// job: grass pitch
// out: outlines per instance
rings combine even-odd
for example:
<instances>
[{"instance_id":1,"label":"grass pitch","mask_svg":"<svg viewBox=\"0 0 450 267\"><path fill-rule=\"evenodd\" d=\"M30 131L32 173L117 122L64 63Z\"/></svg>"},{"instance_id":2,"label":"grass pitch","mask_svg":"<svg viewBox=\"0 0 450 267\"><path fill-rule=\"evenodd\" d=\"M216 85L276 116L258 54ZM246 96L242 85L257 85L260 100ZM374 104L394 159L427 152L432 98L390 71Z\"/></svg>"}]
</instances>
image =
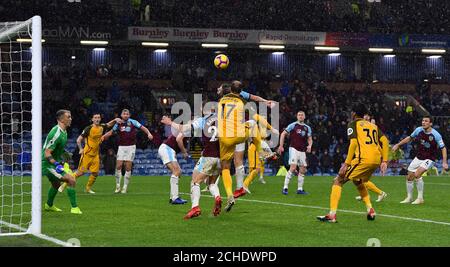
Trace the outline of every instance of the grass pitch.
<instances>
[{"instance_id":1,"label":"grass pitch","mask_svg":"<svg viewBox=\"0 0 450 267\"><path fill-rule=\"evenodd\" d=\"M368 239L377 238L382 246L450 246L450 177L425 177L425 205L399 204L406 196L405 177L376 177L371 180L390 195L381 203L375 203L376 196L371 192L373 204L378 215L375 221L367 221L364 204L354 199L358 192L353 184L347 183L344 187L338 213L338 224L322 223L316 220L315 216L327 214L332 177L306 176L304 188L310 195L296 195L297 179L292 179L288 195L281 194L284 177L266 177L267 184L263 185L256 181L249 187L252 193L240 198L229 214L224 211L216 218L211 215L213 199L209 194L203 193L200 203L202 216L189 220L183 220L183 216L190 208L190 177L181 177L180 183L181 198L189 200L186 205L172 205L168 204L169 194L169 176L132 177L128 194L114 194L115 178L110 176L99 177L93 189L98 194L92 195L83 192L87 177L80 177L77 183L78 201L83 215L70 215L70 205L66 193L58 195L54 204L64 211L59 213L43 212L42 233L66 242L73 237L79 239L82 246L241 246L259 247L270 246L282 247L321 246L366 246ZM55 244L29 236L0 237L0 246L55 246ZM43 204L46 199L49 182L43 179ZM225 192L220 181L221 193L225 201Z\"/></svg>"}]
</instances>

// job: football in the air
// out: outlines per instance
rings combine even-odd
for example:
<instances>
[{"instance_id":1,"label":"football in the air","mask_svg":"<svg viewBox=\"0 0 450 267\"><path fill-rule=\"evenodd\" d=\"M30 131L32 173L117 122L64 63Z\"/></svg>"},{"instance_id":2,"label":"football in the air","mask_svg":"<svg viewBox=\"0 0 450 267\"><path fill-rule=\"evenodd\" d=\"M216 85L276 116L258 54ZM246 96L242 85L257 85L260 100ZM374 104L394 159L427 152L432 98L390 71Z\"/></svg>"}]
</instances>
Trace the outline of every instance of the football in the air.
<instances>
[{"instance_id":1,"label":"football in the air","mask_svg":"<svg viewBox=\"0 0 450 267\"><path fill-rule=\"evenodd\" d=\"M229 60L227 56L223 54L220 54L215 57L214 62L215 67L219 69L225 69L227 68L229 64Z\"/></svg>"}]
</instances>

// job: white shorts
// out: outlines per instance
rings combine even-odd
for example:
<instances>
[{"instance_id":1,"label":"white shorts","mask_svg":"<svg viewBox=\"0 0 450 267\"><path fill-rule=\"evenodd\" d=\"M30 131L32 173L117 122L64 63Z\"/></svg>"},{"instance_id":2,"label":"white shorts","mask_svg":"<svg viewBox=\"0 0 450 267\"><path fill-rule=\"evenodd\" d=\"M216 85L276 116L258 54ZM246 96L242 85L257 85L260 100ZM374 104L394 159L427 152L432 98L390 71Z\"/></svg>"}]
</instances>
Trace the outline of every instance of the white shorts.
<instances>
[{"instance_id":1,"label":"white shorts","mask_svg":"<svg viewBox=\"0 0 450 267\"><path fill-rule=\"evenodd\" d=\"M295 164L298 166L300 166L307 167L306 158L306 153L304 152L299 151L292 147L289 147L289 165Z\"/></svg>"},{"instance_id":2,"label":"white shorts","mask_svg":"<svg viewBox=\"0 0 450 267\"><path fill-rule=\"evenodd\" d=\"M194 170L207 175L210 176L216 176L220 174L221 168L220 162L220 158L212 157L200 157L194 169Z\"/></svg>"},{"instance_id":3,"label":"white shorts","mask_svg":"<svg viewBox=\"0 0 450 267\"><path fill-rule=\"evenodd\" d=\"M177 162L176 153L174 149L163 143L164 144L161 144L158 150L158 153L164 165L168 164L170 162Z\"/></svg>"},{"instance_id":4,"label":"white shorts","mask_svg":"<svg viewBox=\"0 0 450 267\"><path fill-rule=\"evenodd\" d=\"M424 169L428 170L434 165L434 161L433 161L429 159L424 160L420 160L416 157L415 157L408 167L408 171L412 172L416 172L416 170L420 167L424 168Z\"/></svg>"},{"instance_id":5,"label":"white shorts","mask_svg":"<svg viewBox=\"0 0 450 267\"><path fill-rule=\"evenodd\" d=\"M117 160L126 161L133 161L135 157L136 147L136 145L133 145L129 146L119 146L118 149L117 156Z\"/></svg>"},{"instance_id":6,"label":"white shorts","mask_svg":"<svg viewBox=\"0 0 450 267\"><path fill-rule=\"evenodd\" d=\"M244 152L245 150L246 143L244 141L243 143L237 144L235 147L235 152Z\"/></svg>"}]
</instances>

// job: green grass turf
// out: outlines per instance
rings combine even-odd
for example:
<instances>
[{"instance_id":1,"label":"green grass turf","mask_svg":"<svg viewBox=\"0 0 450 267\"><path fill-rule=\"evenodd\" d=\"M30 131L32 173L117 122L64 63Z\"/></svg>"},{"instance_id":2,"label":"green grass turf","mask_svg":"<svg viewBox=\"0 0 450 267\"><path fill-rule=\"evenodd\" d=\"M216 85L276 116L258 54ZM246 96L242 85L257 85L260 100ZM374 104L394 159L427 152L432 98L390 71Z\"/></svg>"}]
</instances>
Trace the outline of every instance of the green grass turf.
<instances>
[{"instance_id":1,"label":"green grass turf","mask_svg":"<svg viewBox=\"0 0 450 267\"><path fill-rule=\"evenodd\" d=\"M83 192L87 177L79 178L77 186L79 206L84 215L73 215L69 213L70 207L66 193L58 195L54 204L64 211L60 213L43 212L43 233L64 241L73 238L79 239L82 246L248 246L252 247L267 246L365 246L368 238L378 238L383 246L450 246L450 177L425 177L425 205L400 204L406 193L404 177L375 177L372 181L390 195L382 203L375 203L376 196L371 192L374 207L379 215L375 221L367 221L364 204L355 200L357 192L353 184L349 183L344 186L339 209L364 212L360 214L338 211L338 224L321 223L314 217L327 214L332 177L305 177L305 189L310 195L296 195L297 180L292 179L287 197L281 193L284 177L266 177L267 184L263 185L256 181L250 187L252 194L244 196L229 213L223 212L217 217L210 216L214 200L207 194L202 195L200 203L203 214L199 217L187 221L182 218L190 208L190 202L185 205L168 205L169 191L169 177L132 177L128 194L114 194L115 180L112 176L99 177L93 189L98 194L90 195ZM26 236L22 237L0 237L0 246L52 246L49 242ZM445 222L446 225L379 216L383 214ZM190 177L183 177L180 181L180 192L188 193L190 189ZM43 180L43 202L45 202L49 181ZM189 194L182 194L183 198L190 200ZM225 194L220 181L221 194ZM295 204L293 206L283 205L279 203Z\"/></svg>"}]
</instances>

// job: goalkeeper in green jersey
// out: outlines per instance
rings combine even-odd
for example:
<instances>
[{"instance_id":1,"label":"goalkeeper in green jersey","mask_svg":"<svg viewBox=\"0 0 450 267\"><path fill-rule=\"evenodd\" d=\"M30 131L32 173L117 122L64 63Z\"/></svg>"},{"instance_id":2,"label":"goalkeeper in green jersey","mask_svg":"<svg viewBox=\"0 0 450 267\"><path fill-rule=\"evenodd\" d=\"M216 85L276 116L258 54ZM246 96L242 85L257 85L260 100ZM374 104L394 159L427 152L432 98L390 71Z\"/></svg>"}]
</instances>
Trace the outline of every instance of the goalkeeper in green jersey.
<instances>
[{"instance_id":1,"label":"goalkeeper in green jersey","mask_svg":"<svg viewBox=\"0 0 450 267\"><path fill-rule=\"evenodd\" d=\"M71 112L68 110L59 110L56 114L57 122L58 124L53 127L46 138L42 151L42 174L48 178L52 186L50 188L48 192L48 198L43 210L60 212L61 210L54 206L53 202L58 192L58 189L62 182L66 182L69 186L67 190L71 205L71 213L76 214L83 214L77 205L76 198L75 185L76 183L74 177L63 167L64 163L62 161L67 157L67 153L64 148L65 148L67 141L67 128L70 127L72 121Z\"/></svg>"}]
</instances>

